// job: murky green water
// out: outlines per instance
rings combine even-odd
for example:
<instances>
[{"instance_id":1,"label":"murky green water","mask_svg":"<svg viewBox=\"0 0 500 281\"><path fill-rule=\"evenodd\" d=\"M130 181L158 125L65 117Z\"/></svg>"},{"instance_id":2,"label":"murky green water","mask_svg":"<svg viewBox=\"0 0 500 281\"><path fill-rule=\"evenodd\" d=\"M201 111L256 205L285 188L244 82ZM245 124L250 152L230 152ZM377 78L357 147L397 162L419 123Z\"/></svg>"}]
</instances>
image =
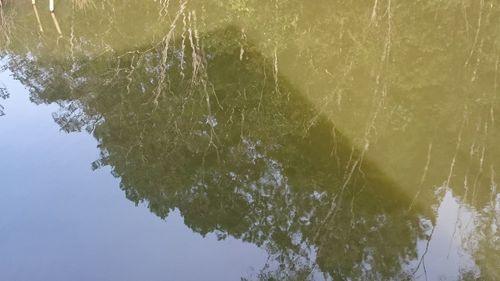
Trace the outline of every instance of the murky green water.
<instances>
[{"instance_id":1,"label":"murky green water","mask_svg":"<svg viewBox=\"0 0 500 281\"><path fill-rule=\"evenodd\" d=\"M256 280L500 280L500 198L497 187L500 165L499 84L500 50L500 5L492 0L413 1L374 0L364 1L229 0L225 1L154 0L56 1L56 15L49 14L47 2L8 1L1 10L0 51L0 111L6 115L0 118L0 280Z\"/></svg>"}]
</instances>

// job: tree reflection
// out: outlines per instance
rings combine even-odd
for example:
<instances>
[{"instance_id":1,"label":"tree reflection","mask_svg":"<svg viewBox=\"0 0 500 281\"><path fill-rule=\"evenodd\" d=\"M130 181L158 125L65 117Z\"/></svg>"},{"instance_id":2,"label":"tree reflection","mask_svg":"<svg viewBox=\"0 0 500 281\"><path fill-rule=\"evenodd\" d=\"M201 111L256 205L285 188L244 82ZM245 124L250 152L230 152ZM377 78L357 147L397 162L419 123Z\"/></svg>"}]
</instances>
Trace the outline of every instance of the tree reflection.
<instances>
[{"instance_id":1,"label":"tree reflection","mask_svg":"<svg viewBox=\"0 0 500 281\"><path fill-rule=\"evenodd\" d=\"M498 103L492 94L498 63L493 40L481 39L487 48L468 51L464 57L479 61L476 66L469 62L459 79L453 72L464 64L462 50L449 42L467 43L461 33L434 32L434 26L454 27L452 11L428 21L429 11L441 11L437 4L424 1L401 8L392 19L390 1L381 1L373 10L372 17L362 17L372 7L347 5L307 5L299 1L281 1L274 17L260 16L265 9L273 10L274 2L261 5L254 1L235 1L234 5L223 5L218 0L201 6L209 11L201 16L197 25L196 12L185 10L184 1L179 1L169 15L173 23L157 18L158 7L149 2L140 10L130 8L131 1L111 1L116 16L90 11L81 26L112 22L82 29L81 37L72 38L57 48L35 36L14 38L8 66L17 78L31 90L31 100L37 103L58 103L62 109L53 115L56 122L67 132L87 130L98 139L102 157L92 164L95 169L105 165L111 166L128 198L135 203L146 202L153 213L165 219L173 209L179 209L189 227L200 234L215 233L221 238L232 236L266 248L271 260L260 274L261 279L306 279L322 272L335 279L378 280L411 278L406 263L417 258L416 240L428 238L429 226L420 219L433 219L434 189L422 187L445 183L468 201L481 207L493 201L498 192L476 187L494 186L495 149L493 143L498 132L494 118ZM210 32L198 32L197 27L208 24L219 28L237 20L258 27L245 30L241 26ZM140 12L149 15L133 26L119 21ZM213 17L203 23L201 19L222 8L230 10L225 17ZM495 207L491 207L484 225L494 225ZM390 33L392 25L407 31L396 35ZM481 29L496 32L496 27L486 22ZM168 36L175 22L181 33ZM250 45L246 37L253 35L261 40ZM487 253L477 260L495 261ZM462 8L475 12L478 7L469 5ZM69 14L61 18L62 24L70 22ZM371 157L362 157L369 144ZM263 26L268 27L262 35L255 35ZM117 34L134 42L117 40ZM289 59L278 62L278 53ZM491 241L496 236L484 229ZM391 45L399 46L388 55ZM452 2L453 9L463 9ZM24 44L37 47L23 49ZM419 55L414 59L407 53Z\"/></svg>"},{"instance_id":2,"label":"tree reflection","mask_svg":"<svg viewBox=\"0 0 500 281\"><path fill-rule=\"evenodd\" d=\"M153 95L161 82L161 48L146 49L117 57L109 56L48 67L33 64L29 57L17 57L10 62L17 68L16 77L32 88L32 100L38 103L58 103L64 108L53 116L61 128L69 132L85 128L98 138L102 156L93 166L111 165L115 176L121 178L121 186L129 200L137 203L146 202L153 213L165 219L173 209L179 209L189 227L203 235L214 232L221 238L231 236L266 248L270 256L269 267L264 269L260 276L279 279L304 278L322 272L336 279L384 279L403 276L405 262L417 257L415 240L425 237L425 229L419 220L422 210L417 208L408 213L409 200L375 167L367 161L352 169L359 153L339 132L282 78L276 83L271 62L254 51L250 45L245 45L245 54L241 57L241 34L233 28L204 35L203 41L211 43L201 52L186 47L184 56L195 58L185 65L181 64L179 48L172 48L169 54L168 77L159 96ZM123 69L123 65L135 67Z\"/></svg>"}]
</instances>

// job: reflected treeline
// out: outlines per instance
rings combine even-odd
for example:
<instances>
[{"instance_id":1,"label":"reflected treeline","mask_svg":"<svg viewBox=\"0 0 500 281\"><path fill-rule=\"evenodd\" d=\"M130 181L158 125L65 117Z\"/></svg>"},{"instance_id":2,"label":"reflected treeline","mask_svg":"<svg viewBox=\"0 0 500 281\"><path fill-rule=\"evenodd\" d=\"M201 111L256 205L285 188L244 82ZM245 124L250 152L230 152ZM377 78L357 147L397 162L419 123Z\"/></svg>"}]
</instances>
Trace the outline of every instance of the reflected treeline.
<instances>
[{"instance_id":1,"label":"reflected treeline","mask_svg":"<svg viewBox=\"0 0 500 281\"><path fill-rule=\"evenodd\" d=\"M240 33L231 27L205 36L198 39L211 43L202 50L185 49L185 56L200 62L181 64L179 48L172 48L169 54L168 76L162 85L161 48L146 49L121 56L104 56L94 60L82 60L58 67L34 65L30 58L13 58L10 63L23 70L17 78L32 89L32 99L38 103L58 103L64 108L53 117L65 131L89 130L99 141L103 157L92 165L96 168L103 165L112 166L114 175L121 178L121 187L129 199L137 203L147 202L152 212L165 219L173 209L179 209L189 227L203 235L214 232L221 238L231 236L266 247L270 255L270 267L261 275L284 279L297 278L303 280L319 271L336 278L386 279L404 274L404 262L417 257L415 241L425 237L425 229L418 217L423 213L417 208L408 213L410 200L401 195L391 181L367 161L354 173L346 168L359 154L342 135L283 79L277 89L271 62L246 45L246 53L240 58ZM157 91L160 86L166 87L161 92Z\"/></svg>"},{"instance_id":2,"label":"reflected treeline","mask_svg":"<svg viewBox=\"0 0 500 281\"><path fill-rule=\"evenodd\" d=\"M111 166L129 200L147 203L152 212L165 219L173 209L179 209L189 227L201 234L216 233L221 239L229 235L267 248L271 262L259 275L262 280L302 280L324 275L335 280L362 280L413 279L414 270L407 263L423 257L416 242L430 237L440 196L436 194L437 187L446 186L478 213L473 222L479 234L466 240L484 279L497 279L498 243L499 200L495 176L500 152L495 143L499 139L497 83L499 65L497 26L492 21L500 12L492 1L442 3L424 0L409 5L380 0L371 5L321 1L312 6L302 1L236 1L226 2L151 1L140 3L112 0L80 6L76 0L60 5L58 17L65 37L59 40L55 30L26 29L14 36L1 54L8 58L7 68L31 91L31 100L37 103L58 103L62 108L53 118L67 132L87 130L98 139L102 157L92 167ZM29 14L17 20L21 26L33 20ZM481 278L470 272L461 272L463 279ZM42 25L49 26L51 21L42 18Z\"/></svg>"},{"instance_id":3,"label":"reflected treeline","mask_svg":"<svg viewBox=\"0 0 500 281\"><path fill-rule=\"evenodd\" d=\"M10 41L10 48L14 53L34 56L41 63L58 67L83 56L93 60L102 55L139 52L146 46L163 49L166 54L173 43L181 49L196 47L196 36L233 25L241 32L238 42L252 42L257 51L269 60L274 78L283 77L344 135L361 153L357 163L362 163L365 158L374 163L410 197L425 203L434 200L433 192L419 192L422 186L449 186L469 204L483 206L490 202L490 189L500 152L495 144L500 135L497 113L500 109L498 99L498 69L500 65L497 26L493 20L500 14L500 9L490 0L478 1L452 1L446 5L431 0L414 3L394 3L390 0L376 1L371 5L321 0L310 6L298 0L284 0L262 3L256 0L232 1L230 5L222 1L145 1L139 5L134 1L111 0L96 2L74 0L57 4L57 14L64 36L60 39L50 17L41 15L44 32L40 33L29 1L10 3L19 32ZM166 66L170 59L162 55L161 65ZM178 56L188 59L182 50Z\"/></svg>"}]
</instances>

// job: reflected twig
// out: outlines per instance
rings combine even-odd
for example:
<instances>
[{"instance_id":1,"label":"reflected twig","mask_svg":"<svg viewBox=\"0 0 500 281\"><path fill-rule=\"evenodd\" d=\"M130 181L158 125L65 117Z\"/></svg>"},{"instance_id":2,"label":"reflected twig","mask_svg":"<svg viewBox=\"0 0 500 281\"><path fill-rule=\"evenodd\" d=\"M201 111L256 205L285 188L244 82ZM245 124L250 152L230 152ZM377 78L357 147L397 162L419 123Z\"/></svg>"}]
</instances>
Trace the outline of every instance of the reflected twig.
<instances>
[{"instance_id":1,"label":"reflected twig","mask_svg":"<svg viewBox=\"0 0 500 281\"><path fill-rule=\"evenodd\" d=\"M34 0L32 2L32 4L34 12L37 22L40 32L42 33L44 32L41 22L40 18L36 4L36 1Z\"/></svg>"},{"instance_id":2,"label":"reflected twig","mask_svg":"<svg viewBox=\"0 0 500 281\"><path fill-rule=\"evenodd\" d=\"M62 37L62 32L56 16L54 12L51 12L51 15L53 22L60 37Z\"/></svg>"},{"instance_id":3,"label":"reflected twig","mask_svg":"<svg viewBox=\"0 0 500 281\"><path fill-rule=\"evenodd\" d=\"M424 262L425 257L428 252L430 243L432 239L434 231L436 227L436 225L434 225L432 229L428 239L426 243L426 246L424 252L421 257L417 266L412 273L413 277L417 273L421 266L423 265L424 272L426 280L427 280L427 271L425 267L425 260Z\"/></svg>"}]
</instances>

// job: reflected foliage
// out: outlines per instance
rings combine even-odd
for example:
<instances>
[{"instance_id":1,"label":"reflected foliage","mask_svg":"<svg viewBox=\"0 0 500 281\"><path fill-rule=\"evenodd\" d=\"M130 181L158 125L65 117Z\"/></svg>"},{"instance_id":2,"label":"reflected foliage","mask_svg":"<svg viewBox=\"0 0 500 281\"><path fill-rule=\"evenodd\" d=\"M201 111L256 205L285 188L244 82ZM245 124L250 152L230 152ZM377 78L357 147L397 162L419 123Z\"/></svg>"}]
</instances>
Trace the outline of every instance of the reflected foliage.
<instances>
[{"instance_id":1,"label":"reflected foliage","mask_svg":"<svg viewBox=\"0 0 500 281\"><path fill-rule=\"evenodd\" d=\"M8 93L6 88L4 88L0 87L0 100L5 99L9 97L9 93ZM0 103L0 116L2 116L6 113L4 113L4 108Z\"/></svg>"},{"instance_id":2,"label":"reflected foliage","mask_svg":"<svg viewBox=\"0 0 500 281\"><path fill-rule=\"evenodd\" d=\"M409 262L422 257L416 241L430 239L439 197L434 187L446 186L481 214L476 217L481 234L468 242L485 279L498 278L498 231L499 198L494 176L500 154L495 141L499 139L497 82L499 65L497 27L493 21L500 12L491 0L468 1L397 3L387 0L372 5L321 1L315 6L298 0L250 1L149 1L137 10L132 1L103 1L103 6L69 6L59 19L70 37L55 41L51 30L47 35L19 34L3 54L9 57L7 66L30 91L33 103L58 103L62 109L53 118L65 132L88 131L98 139L102 157L92 164L93 168L110 165L129 201L144 203L158 216L165 219L174 208L180 211L189 227L200 234L216 233L220 239L230 236L267 248L271 261L256 277L265 280L308 280L323 276L337 280L401 280L414 278ZM480 278L471 272L462 274L465 280Z\"/></svg>"},{"instance_id":3,"label":"reflected foliage","mask_svg":"<svg viewBox=\"0 0 500 281\"><path fill-rule=\"evenodd\" d=\"M417 257L415 241L425 236L425 229L420 223L418 211L406 212L409 202L402 201L395 186L367 161L351 176L345 167L359 154L345 138L283 79L276 86L271 62L246 45L244 56L240 58L240 33L232 28L204 35L203 41L211 42L200 55L187 48L185 56L202 61L199 65L191 62L181 67L180 61L169 64L165 90L156 98L154 94L159 86L161 48L120 56L78 61L75 72L75 65L60 65L56 68L33 67L28 57L10 61L20 70L17 78L32 88L32 100L38 103L58 103L64 108L53 117L65 131L89 130L99 140L102 156L93 166L111 165L115 176L121 177L121 187L129 199L137 203L146 202L153 213L165 219L172 209L179 209L189 227L203 235L214 232L221 238L231 236L265 247L269 252L272 263L259 275L289 280L294 276L310 277L321 272L335 278L355 278L386 279L404 274L404 261ZM122 70L120 65L129 65L137 60L133 69ZM172 48L171 57L178 57L178 48Z\"/></svg>"}]
</instances>

